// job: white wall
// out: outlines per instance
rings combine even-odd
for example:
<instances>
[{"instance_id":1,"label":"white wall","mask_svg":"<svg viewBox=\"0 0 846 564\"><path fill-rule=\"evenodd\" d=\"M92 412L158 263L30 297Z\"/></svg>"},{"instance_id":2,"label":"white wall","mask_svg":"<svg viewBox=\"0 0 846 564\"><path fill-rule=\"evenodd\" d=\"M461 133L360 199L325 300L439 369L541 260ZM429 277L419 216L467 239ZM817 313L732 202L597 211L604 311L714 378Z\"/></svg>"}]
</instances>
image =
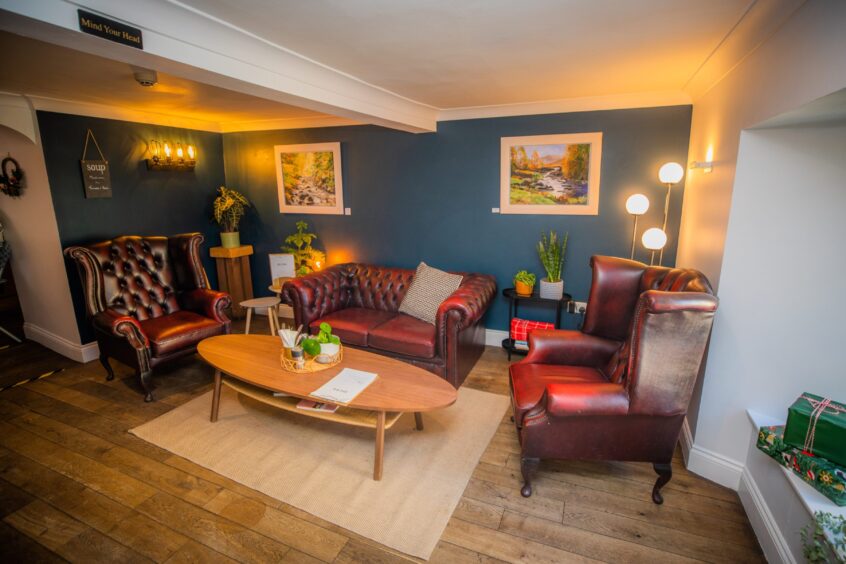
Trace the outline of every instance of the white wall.
<instances>
[{"instance_id":1,"label":"white wall","mask_svg":"<svg viewBox=\"0 0 846 564\"><path fill-rule=\"evenodd\" d=\"M0 194L0 219L6 227L5 235L12 249L12 269L25 322L24 328L27 337L75 360L86 361L96 357L96 347L83 347L75 319L54 210L41 146L23 134L0 124L0 155L10 153L18 162L25 175L26 188L19 199ZM21 105L0 105L0 109L17 107L15 119L5 116L1 123L21 122ZM37 128L31 110L27 109L31 122Z\"/></svg>"},{"instance_id":2,"label":"white wall","mask_svg":"<svg viewBox=\"0 0 846 564\"><path fill-rule=\"evenodd\" d=\"M846 400L846 388L841 357L844 341L843 326L846 319L846 251L846 122L838 125L745 131L742 135L722 271L720 294L720 314L715 319L695 444L741 462L745 460L749 433L744 410L748 409L784 419L787 406L804 391Z\"/></svg>"},{"instance_id":3,"label":"white wall","mask_svg":"<svg viewBox=\"0 0 846 564\"><path fill-rule=\"evenodd\" d=\"M741 131L776 116L846 87L846 2L833 0L807 0L785 23L702 94L694 98L689 155L689 160L705 161L708 149L712 148L715 167L710 175L698 170L688 170L679 239L677 265L702 269L721 294L721 271L724 252L733 192L742 188L735 186L735 172ZM695 439L698 444L700 400L702 390L718 384L711 382L707 371L694 393L688 417ZM728 461L730 466L741 467L743 458L735 448L734 453L742 458ZM713 445L717 455L728 455L719 445ZM709 353L705 366L712 362L713 353ZM717 394L732 394L730 390L718 390ZM728 306L722 306L718 318Z\"/></svg>"}]
</instances>

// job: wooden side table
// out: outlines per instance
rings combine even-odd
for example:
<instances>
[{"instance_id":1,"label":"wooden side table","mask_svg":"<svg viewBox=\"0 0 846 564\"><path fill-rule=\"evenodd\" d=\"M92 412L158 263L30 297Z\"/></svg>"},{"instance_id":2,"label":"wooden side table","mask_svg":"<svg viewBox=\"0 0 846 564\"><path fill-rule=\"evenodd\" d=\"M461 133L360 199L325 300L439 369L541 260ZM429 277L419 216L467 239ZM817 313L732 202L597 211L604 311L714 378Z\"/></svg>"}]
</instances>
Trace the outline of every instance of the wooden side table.
<instances>
[{"instance_id":1,"label":"wooden side table","mask_svg":"<svg viewBox=\"0 0 846 564\"><path fill-rule=\"evenodd\" d=\"M253 298L253 295L249 256L253 254L253 248L250 244L232 248L216 247L210 248L210 256L215 257L220 290L229 293L232 299L231 314L233 318L238 319L245 317L245 310L239 303Z\"/></svg>"}]
</instances>

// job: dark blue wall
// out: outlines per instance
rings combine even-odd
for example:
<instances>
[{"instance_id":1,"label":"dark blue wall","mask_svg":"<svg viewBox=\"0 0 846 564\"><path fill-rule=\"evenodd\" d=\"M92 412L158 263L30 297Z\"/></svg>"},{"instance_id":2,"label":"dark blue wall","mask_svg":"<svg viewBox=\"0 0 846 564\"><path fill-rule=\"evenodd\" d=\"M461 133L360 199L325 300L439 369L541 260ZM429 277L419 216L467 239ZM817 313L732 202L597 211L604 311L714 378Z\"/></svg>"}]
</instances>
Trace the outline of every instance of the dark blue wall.
<instances>
[{"instance_id":1,"label":"dark blue wall","mask_svg":"<svg viewBox=\"0 0 846 564\"><path fill-rule=\"evenodd\" d=\"M225 183L224 176L222 139L220 134L111 120L38 111L38 120L54 207L62 246L99 241L119 235L169 235L197 231L206 234L206 248L219 244L217 230L210 220L211 204L217 187ZM108 199L85 199L80 164L86 132L90 127L110 165L113 198ZM148 172L143 161L149 139L166 139L198 147L198 164L194 172ZM83 343L95 339L85 317L83 296L75 266L68 261L68 272L74 304ZM204 264L212 284L216 286L215 265L204 250ZM93 144L89 144L88 159L98 158Z\"/></svg>"},{"instance_id":2,"label":"dark blue wall","mask_svg":"<svg viewBox=\"0 0 846 564\"><path fill-rule=\"evenodd\" d=\"M354 261L413 268L422 260L441 269L484 272L495 275L500 288L510 286L513 273L524 268L544 276L534 248L541 232L553 229L571 234L564 274L565 290L584 302L590 286L589 257L595 253L629 257L632 220L623 207L627 196L638 191L648 195L653 205L641 222L641 228L661 225L665 190L658 182L657 171L665 161L686 162L692 107L669 107L441 122L433 134L410 134L373 126L363 126L223 134L227 186L243 191L256 206L242 226L242 242L253 244L257 253L251 258L256 295L266 295L270 280L267 253L276 252L297 221L306 219L319 236L318 245L328 251L329 262ZM500 137L603 131L599 216L492 215L491 208L499 206ZM352 216L286 215L279 214L273 145L341 141L342 152L344 204L352 209ZM664 265L674 262L683 191L679 186L673 192ZM489 328L507 329L507 304L498 296L486 320ZM531 317L550 319L548 312L539 312ZM639 259L649 259L641 248Z\"/></svg>"}]
</instances>

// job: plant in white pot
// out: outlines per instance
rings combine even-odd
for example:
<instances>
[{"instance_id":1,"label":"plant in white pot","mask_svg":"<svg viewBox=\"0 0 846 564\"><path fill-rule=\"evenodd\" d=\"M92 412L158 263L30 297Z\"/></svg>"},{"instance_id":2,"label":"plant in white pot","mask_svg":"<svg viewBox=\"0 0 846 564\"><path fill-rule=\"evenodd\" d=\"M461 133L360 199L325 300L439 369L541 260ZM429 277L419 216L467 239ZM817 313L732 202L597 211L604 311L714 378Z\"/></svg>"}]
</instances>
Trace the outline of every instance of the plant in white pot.
<instances>
[{"instance_id":1,"label":"plant in white pot","mask_svg":"<svg viewBox=\"0 0 846 564\"><path fill-rule=\"evenodd\" d=\"M221 186L218 190L218 195L214 201L214 212L213 216L214 220L221 228L221 245L225 248L232 248L240 246L240 239L238 228L240 222L250 204L246 197L237 191Z\"/></svg>"},{"instance_id":2,"label":"plant in white pot","mask_svg":"<svg viewBox=\"0 0 846 564\"><path fill-rule=\"evenodd\" d=\"M561 276L568 239L568 232L564 233L560 243L556 232L551 230L548 236L543 233L537 247L539 257L547 276L540 280L540 289L539 294L541 298L554 299L560 300L563 296L564 290L564 283Z\"/></svg>"},{"instance_id":3,"label":"plant in white pot","mask_svg":"<svg viewBox=\"0 0 846 564\"><path fill-rule=\"evenodd\" d=\"M316 361L322 363L329 363L336 358L340 350L341 341L337 336L332 334L332 328L328 323L322 322L319 327L319 331L316 340L319 344L321 354L317 356Z\"/></svg>"}]
</instances>

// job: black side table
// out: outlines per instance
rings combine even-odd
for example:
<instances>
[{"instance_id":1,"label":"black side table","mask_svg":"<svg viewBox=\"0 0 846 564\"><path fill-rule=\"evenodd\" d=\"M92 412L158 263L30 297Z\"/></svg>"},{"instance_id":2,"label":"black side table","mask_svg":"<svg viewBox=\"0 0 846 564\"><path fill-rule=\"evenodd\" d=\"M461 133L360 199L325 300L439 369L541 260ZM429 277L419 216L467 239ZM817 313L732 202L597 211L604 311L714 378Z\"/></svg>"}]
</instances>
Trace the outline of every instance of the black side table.
<instances>
[{"instance_id":1,"label":"black side table","mask_svg":"<svg viewBox=\"0 0 846 564\"><path fill-rule=\"evenodd\" d=\"M537 291L533 292L530 296L525 296L517 294L514 288L505 288L502 293L505 298L509 300L509 318L508 329L510 333L511 322L513 318L517 317L519 302L523 301L552 306L556 307L555 328L559 329L561 325L561 316L565 306L572 300L572 296L566 293L558 300L540 297ZM509 337L503 340L502 346L508 353L508 359L510 362L512 353L517 353L524 354L528 351L515 348L515 344L509 333Z\"/></svg>"}]
</instances>

